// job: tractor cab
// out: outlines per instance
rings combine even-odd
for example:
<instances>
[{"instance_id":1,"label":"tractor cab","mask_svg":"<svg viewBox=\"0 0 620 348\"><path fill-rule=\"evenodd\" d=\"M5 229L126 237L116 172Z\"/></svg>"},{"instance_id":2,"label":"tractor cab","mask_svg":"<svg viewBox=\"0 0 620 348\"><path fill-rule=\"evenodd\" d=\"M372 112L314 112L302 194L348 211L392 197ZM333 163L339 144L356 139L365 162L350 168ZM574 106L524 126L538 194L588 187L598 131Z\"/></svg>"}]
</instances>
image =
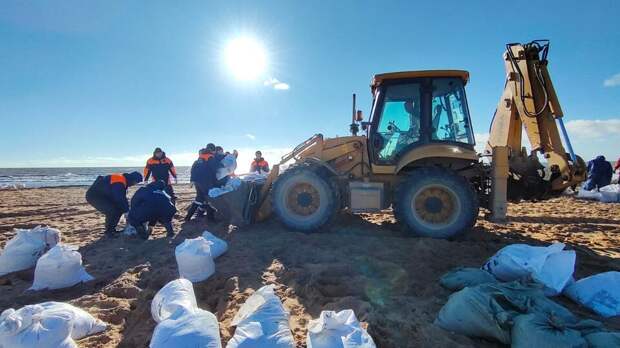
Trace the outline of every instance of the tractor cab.
<instances>
[{"instance_id":1,"label":"tractor cab","mask_svg":"<svg viewBox=\"0 0 620 348\"><path fill-rule=\"evenodd\" d=\"M369 155L373 164L390 166L397 165L402 158L416 148L426 145L437 145L446 144L453 148L459 148L468 153L474 151L475 142L464 87L468 80L469 72L457 70L439 70L435 71L418 71L387 73L374 76L371 86L373 101L370 121L363 124L368 132Z\"/></svg>"}]
</instances>

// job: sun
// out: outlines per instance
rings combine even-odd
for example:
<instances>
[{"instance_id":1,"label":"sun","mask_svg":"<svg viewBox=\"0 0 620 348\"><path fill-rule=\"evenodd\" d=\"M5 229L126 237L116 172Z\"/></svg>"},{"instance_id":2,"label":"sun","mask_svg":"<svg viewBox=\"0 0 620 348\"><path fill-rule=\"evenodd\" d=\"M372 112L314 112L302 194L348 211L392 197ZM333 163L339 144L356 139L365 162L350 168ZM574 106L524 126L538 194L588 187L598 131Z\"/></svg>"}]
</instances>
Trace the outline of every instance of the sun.
<instances>
[{"instance_id":1,"label":"sun","mask_svg":"<svg viewBox=\"0 0 620 348\"><path fill-rule=\"evenodd\" d=\"M225 61L232 74L239 80L254 80L264 74L267 66L267 56L264 48L259 41L249 37L241 37L231 40L227 45L225 51Z\"/></svg>"}]
</instances>

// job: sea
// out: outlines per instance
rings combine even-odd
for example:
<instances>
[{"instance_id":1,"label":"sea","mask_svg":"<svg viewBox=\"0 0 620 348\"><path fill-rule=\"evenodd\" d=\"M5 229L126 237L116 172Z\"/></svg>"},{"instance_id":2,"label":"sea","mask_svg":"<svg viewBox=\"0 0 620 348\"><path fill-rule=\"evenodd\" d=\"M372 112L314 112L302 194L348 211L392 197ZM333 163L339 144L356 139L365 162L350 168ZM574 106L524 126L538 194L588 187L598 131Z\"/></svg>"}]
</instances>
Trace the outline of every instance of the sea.
<instances>
[{"instance_id":1,"label":"sea","mask_svg":"<svg viewBox=\"0 0 620 348\"><path fill-rule=\"evenodd\" d=\"M71 168L0 168L0 189L14 189L69 186L87 186L93 183L97 176L115 173L125 173L135 171L143 173L143 167L93 167L77 168L73 167ZM178 183L189 183L190 167L185 167L176 167L178 179Z\"/></svg>"}]
</instances>

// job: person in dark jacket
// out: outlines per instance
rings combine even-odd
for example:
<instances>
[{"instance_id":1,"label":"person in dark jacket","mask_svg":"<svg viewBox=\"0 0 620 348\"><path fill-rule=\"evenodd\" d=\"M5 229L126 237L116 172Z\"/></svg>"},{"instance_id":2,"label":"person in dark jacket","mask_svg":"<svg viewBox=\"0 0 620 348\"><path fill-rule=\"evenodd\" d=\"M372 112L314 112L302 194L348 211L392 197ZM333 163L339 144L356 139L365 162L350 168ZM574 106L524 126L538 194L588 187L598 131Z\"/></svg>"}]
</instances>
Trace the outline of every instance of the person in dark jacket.
<instances>
[{"instance_id":1,"label":"person in dark jacket","mask_svg":"<svg viewBox=\"0 0 620 348\"><path fill-rule=\"evenodd\" d=\"M172 176L176 183L177 177L176 169L172 161L167 157L165 153L161 148L157 147L154 151L152 157L148 159L144 171L144 181L147 183L150 177L154 181L163 180L166 184L166 192L170 195L174 202L176 199L170 178Z\"/></svg>"},{"instance_id":2,"label":"person in dark jacket","mask_svg":"<svg viewBox=\"0 0 620 348\"><path fill-rule=\"evenodd\" d=\"M610 184L613 173L613 169L610 163L601 155L592 160L588 162L587 166L588 174L588 178L584 186L585 190L590 190L599 189Z\"/></svg>"},{"instance_id":3,"label":"person in dark jacket","mask_svg":"<svg viewBox=\"0 0 620 348\"><path fill-rule=\"evenodd\" d=\"M129 209L129 204L126 196L127 188L136 184L142 181L142 175L137 172L130 173L118 173L105 176L99 176L86 192L86 201L97 210L105 215L105 235L111 237L115 236L117 232L116 227L122 214L126 213Z\"/></svg>"},{"instance_id":4,"label":"person in dark jacket","mask_svg":"<svg viewBox=\"0 0 620 348\"><path fill-rule=\"evenodd\" d=\"M189 221L197 211L199 216L203 215L206 210L207 217L210 221L214 220L214 210L211 206L207 204L206 200L209 190L215 186L217 182L216 175L217 169L220 165L219 161L215 159L215 145L210 143L204 149L200 150L198 159L193 163L190 174L190 182L195 186L196 192L196 198L188 210L185 221Z\"/></svg>"},{"instance_id":5,"label":"person in dark jacket","mask_svg":"<svg viewBox=\"0 0 620 348\"><path fill-rule=\"evenodd\" d=\"M250 171L253 172L258 172L259 174L268 173L269 171L269 165L267 161L262 157L262 155L261 151L256 151L254 160L251 164L251 168Z\"/></svg>"},{"instance_id":6,"label":"person in dark jacket","mask_svg":"<svg viewBox=\"0 0 620 348\"><path fill-rule=\"evenodd\" d=\"M131 207L128 214L128 222L136 228L138 235L144 239L148 239L152 229L159 221L166 229L168 237L174 237L174 230L172 224L172 220L177 211L172 199L165 190L167 185L163 180L157 180L137 190L131 200ZM144 225L148 223L148 227Z\"/></svg>"}]
</instances>

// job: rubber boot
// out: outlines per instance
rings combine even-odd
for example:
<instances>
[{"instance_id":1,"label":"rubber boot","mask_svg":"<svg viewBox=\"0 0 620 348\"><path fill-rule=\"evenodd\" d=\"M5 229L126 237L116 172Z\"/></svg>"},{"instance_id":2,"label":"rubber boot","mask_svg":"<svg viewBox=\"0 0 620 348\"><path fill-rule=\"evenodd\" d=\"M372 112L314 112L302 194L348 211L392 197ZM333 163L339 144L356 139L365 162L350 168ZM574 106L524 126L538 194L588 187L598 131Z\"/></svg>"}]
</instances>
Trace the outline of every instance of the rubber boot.
<instances>
[{"instance_id":1,"label":"rubber boot","mask_svg":"<svg viewBox=\"0 0 620 348\"><path fill-rule=\"evenodd\" d=\"M172 222L167 222L169 223L165 223L164 226L167 232L166 236L169 238L173 238L175 235L174 229L172 225Z\"/></svg>"},{"instance_id":2,"label":"rubber boot","mask_svg":"<svg viewBox=\"0 0 620 348\"><path fill-rule=\"evenodd\" d=\"M207 222L217 222L215 215L216 210L214 208L207 204L206 207Z\"/></svg>"},{"instance_id":3,"label":"rubber boot","mask_svg":"<svg viewBox=\"0 0 620 348\"><path fill-rule=\"evenodd\" d=\"M184 220L187 222L191 220L194 214L197 210L199 207L199 205L198 204L194 202L188 209L187 215L186 216Z\"/></svg>"},{"instance_id":4,"label":"rubber boot","mask_svg":"<svg viewBox=\"0 0 620 348\"><path fill-rule=\"evenodd\" d=\"M119 232L117 231L116 230L116 226L111 220L108 216L106 216L105 221L105 231L104 233L105 237L111 238L115 238L117 237Z\"/></svg>"},{"instance_id":5,"label":"rubber boot","mask_svg":"<svg viewBox=\"0 0 620 348\"><path fill-rule=\"evenodd\" d=\"M140 224L137 226L135 226L138 236L147 241L150 235L150 234L145 224Z\"/></svg>"}]
</instances>

